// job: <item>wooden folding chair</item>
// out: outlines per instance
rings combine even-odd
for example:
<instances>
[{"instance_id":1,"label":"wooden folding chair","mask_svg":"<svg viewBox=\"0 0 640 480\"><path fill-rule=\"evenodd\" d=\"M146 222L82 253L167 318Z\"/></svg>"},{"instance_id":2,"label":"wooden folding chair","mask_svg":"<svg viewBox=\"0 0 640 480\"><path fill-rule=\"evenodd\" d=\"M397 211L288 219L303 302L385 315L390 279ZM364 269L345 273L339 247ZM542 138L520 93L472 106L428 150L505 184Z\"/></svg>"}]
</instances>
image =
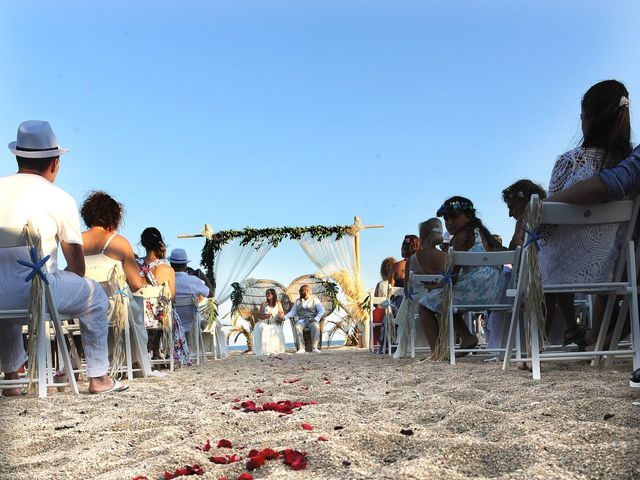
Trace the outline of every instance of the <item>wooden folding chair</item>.
<instances>
[{"instance_id":1,"label":"wooden folding chair","mask_svg":"<svg viewBox=\"0 0 640 480\"><path fill-rule=\"evenodd\" d=\"M37 366L36 371L37 377L32 379L24 378L17 380L0 380L0 388L10 388L22 385L28 385L31 381L37 382L39 398L47 397L47 387L51 386L60 387L69 386L73 394L79 393L72 367L70 355L65 340L60 316L57 310L54 295L46 278L46 273L42 271L43 265L39 265L43 259L39 233L29 221L24 228L0 227L0 249L19 247L26 247L24 260L32 264L32 281L31 299L27 308L11 310L0 310L0 322L22 325L27 325L30 338L30 342L37 341L36 355L38 359L28 358L29 362L35 362ZM53 324L57 345L64 367L67 378L67 383L54 383L54 370L49 333L49 323ZM23 278L16 278L15 282L24 282ZM39 306L39 310L34 310L35 305Z\"/></svg>"},{"instance_id":2,"label":"wooden folding chair","mask_svg":"<svg viewBox=\"0 0 640 480\"><path fill-rule=\"evenodd\" d=\"M532 362L533 379L541 379L540 362L546 360L572 360L591 359L597 361L604 355L608 360L614 356L633 356L634 369L640 367L640 338L638 314L636 248L632 236L638 215L640 196L635 199L588 206L543 201L540 224L565 225L588 225L614 223L626 223L621 249L614 271L613 280L609 282L574 284L543 285L544 293L569 293L607 294L608 298L595 350L588 352L565 351L552 351L540 352L538 322L528 311L524 314L529 325L531 342L529 357L520 360ZM621 331L627 312L631 309L631 349L618 349L618 338L611 340L610 350L602 351L604 340L618 296L623 296L623 300L617 320L614 334ZM535 248L537 240L528 233L526 247L522 256L519 283L524 284L531 273L527 269L527 258L531 248ZM513 338L519 318L514 314L511 319L503 368L505 370L510 360L510 353L513 347ZM535 194L530 201L530 208L534 208L538 199ZM626 269L627 279L622 278Z\"/></svg>"}]
</instances>

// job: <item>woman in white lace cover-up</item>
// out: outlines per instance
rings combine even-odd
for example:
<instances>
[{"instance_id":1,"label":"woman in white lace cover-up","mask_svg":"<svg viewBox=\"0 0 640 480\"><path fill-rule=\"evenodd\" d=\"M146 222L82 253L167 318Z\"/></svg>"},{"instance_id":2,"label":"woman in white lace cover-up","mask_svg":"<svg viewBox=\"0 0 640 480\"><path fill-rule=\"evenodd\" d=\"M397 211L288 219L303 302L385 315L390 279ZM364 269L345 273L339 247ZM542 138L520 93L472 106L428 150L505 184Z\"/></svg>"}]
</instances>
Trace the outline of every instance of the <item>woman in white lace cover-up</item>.
<instances>
[{"instance_id":1,"label":"woman in white lace cover-up","mask_svg":"<svg viewBox=\"0 0 640 480\"><path fill-rule=\"evenodd\" d=\"M628 91L621 82L608 80L593 85L583 97L581 107L582 130L584 139L581 146L559 156L554 166L549 186L549 194L553 195L580 181L598 174L602 169L614 166L631 153ZM540 252L540 266L544 284L560 284L606 282L612 279L614 266L620 247L621 229L618 223L586 226L560 225L543 227L544 238ZM547 332L557 308L565 323L565 344L573 342L584 347L584 332L576 325L573 294L546 295L547 309ZM594 318L602 315L598 305L594 311Z\"/></svg>"},{"instance_id":2,"label":"woman in white lace cover-up","mask_svg":"<svg viewBox=\"0 0 640 480\"><path fill-rule=\"evenodd\" d=\"M257 356L285 353L285 341L282 323L284 319L284 312L281 304L277 299L277 292L273 289L266 290L266 301L261 304L258 316L259 320L255 326L253 332L253 350Z\"/></svg>"},{"instance_id":3,"label":"woman in white lace cover-up","mask_svg":"<svg viewBox=\"0 0 640 480\"><path fill-rule=\"evenodd\" d=\"M443 243L443 233L442 222L437 218L432 218L419 225L420 250L411 256L409 260L409 267L406 271L405 284L409 288L414 288L409 283L408 275L411 270L416 274L438 274L443 272L445 268L445 253L435 247ZM406 296L400 306L395 320L398 325L397 341L398 345L393 357L397 359L409 356L410 352L411 331L410 326L414 316L417 312L419 301L425 290L415 288L410 296ZM423 323L419 321L414 323L416 328L414 347L419 348L429 347Z\"/></svg>"}]
</instances>

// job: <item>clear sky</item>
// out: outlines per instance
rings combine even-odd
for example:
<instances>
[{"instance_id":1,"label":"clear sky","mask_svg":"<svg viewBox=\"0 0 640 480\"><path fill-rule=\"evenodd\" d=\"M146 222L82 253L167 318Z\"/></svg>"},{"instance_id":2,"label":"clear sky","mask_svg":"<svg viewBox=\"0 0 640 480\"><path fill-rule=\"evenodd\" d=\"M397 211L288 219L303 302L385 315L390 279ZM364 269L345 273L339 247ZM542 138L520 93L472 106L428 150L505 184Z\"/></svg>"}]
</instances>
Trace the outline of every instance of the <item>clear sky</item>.
<instances>
[{"instance_id":1,"label":"clear sky","mask_svg":"<svg viewBox=\"0 0 640 480\"><path fill-rule=\"evenodd\" d=\"M591 84L612 77L625 83L630 92L632 126L639 127L634 112L640 99L640 1L541 0L292 1L66 1L0 1L0 131L6 144L15 139L17 124L30 118L50 121L62 145L72 150L63 158L57 183L81 203L89 189L103 189L127 206L126 223L121 231L136 247L142 229L157 225L172 247L183 247L198 261L202 240L177 240L176 234L199 232L205 222L218 231L226 228L350 224L356 214L367 224L384 224L386 228L362 233L362 271L367 288L374 286L381 258L399 255L403 234L416 233L418 223L432 216L445 198L459 193L472 199L486 225L507 240L514 228L500 197L501 190L520 177L547 184L555 158L579 142L579 101ZM293 278L316 270L295 242L271 251L252 276L277 280L286 285ZM0 158L0 175L15 173L16 163L8 149Z\"/></svg>"}]
</instances>

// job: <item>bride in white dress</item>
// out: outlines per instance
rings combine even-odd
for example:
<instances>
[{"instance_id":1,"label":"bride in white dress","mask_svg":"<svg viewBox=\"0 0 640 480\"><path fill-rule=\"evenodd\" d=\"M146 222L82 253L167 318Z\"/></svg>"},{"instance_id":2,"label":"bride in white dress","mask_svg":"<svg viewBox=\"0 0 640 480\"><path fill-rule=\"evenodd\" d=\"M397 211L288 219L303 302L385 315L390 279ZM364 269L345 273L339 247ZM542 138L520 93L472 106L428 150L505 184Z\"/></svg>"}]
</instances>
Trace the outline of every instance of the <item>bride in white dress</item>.
<instances>
[{"instance_id":1,"label":"bride in white dress","mask_svg":"<svg viewBox=\"0 0 640 480\"><path fill-rule=\"evenodd\" d=\"M284 353L285 351L285 341L282 323L284 319L284 312L281 304L277 299L277 292L273 289L266 290L266 301L261 304L257 322L253 331L253 350L256 355L261 356Z\"/></svg>"}]
</instances>

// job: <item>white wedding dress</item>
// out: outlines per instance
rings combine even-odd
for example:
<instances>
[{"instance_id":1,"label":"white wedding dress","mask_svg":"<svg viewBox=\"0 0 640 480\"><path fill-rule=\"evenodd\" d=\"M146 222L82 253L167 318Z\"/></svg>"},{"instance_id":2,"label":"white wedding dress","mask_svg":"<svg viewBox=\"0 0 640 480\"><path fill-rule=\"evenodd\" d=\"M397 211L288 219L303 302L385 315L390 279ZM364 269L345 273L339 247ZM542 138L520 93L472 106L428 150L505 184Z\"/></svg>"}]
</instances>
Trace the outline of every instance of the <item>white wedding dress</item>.
<instances>
[{"instance_id":1,"label":"white wedding dress","mask_svg":"<svg viewBox=\"0 0 640 480\"><path fill-rule=\"evenodd\" d=\"M267 356L273 354L285 353L285 341L283 327L278 318L278 314L279 310L277 305L273 307L266 305L264 311L269 317L256 323L253 332L253 350L256 355L261 356Z\"/></svg>"}]
</instances>

